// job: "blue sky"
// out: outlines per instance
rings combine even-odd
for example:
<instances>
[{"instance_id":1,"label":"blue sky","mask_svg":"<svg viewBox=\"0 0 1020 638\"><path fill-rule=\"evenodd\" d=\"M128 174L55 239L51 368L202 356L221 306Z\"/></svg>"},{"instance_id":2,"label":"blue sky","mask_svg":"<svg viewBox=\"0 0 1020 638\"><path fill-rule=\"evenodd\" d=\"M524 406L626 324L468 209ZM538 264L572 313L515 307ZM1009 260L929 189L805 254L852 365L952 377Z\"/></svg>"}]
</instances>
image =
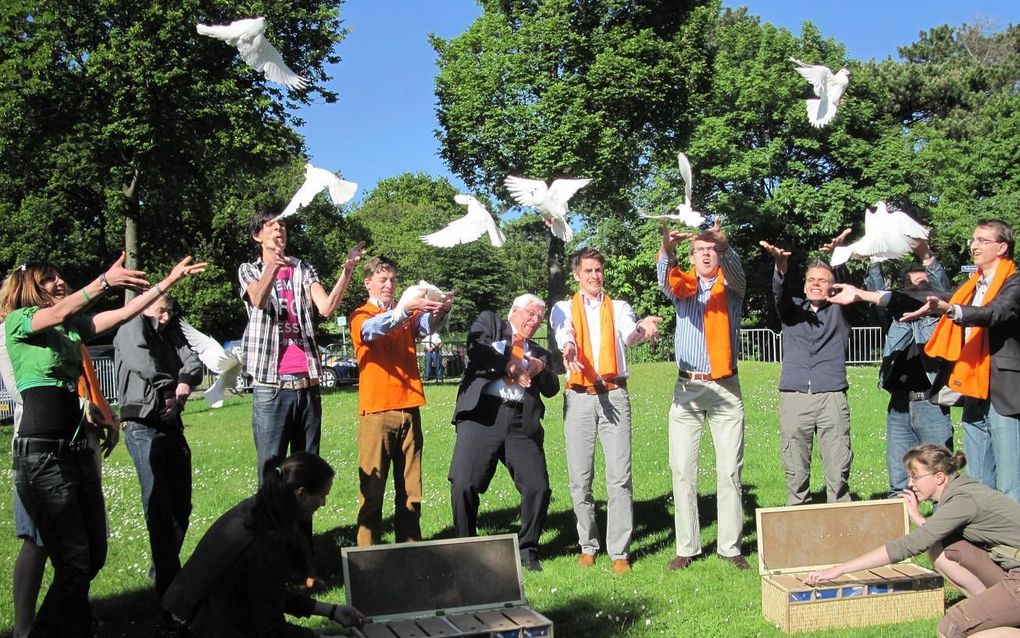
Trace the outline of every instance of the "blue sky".
<instances>
[{"instance_id":1,"label":"blue sky","mask_svg":"<svg viewBox=\"0 0 1020 638\"><path fill-rule=\"evenodd\" d=\"M340 173L359 184L359 198L380 179L411 171L446 177L460 189L464 184L449 172L438 155L433 88L436 58L426 38L430 32L448 39L464 31L482 11L474 0L346 0L340 14L350 33L337 49L342 61L328 69L333 78L328 86L340 94L338 104L316 104L298 111L307 124L302 129L313 164ZM860 59L896 57L896 48L915 41L920 31L945 23L952 25L987 20L998 29L1020 22L1020 2L1013 0L857 0L850 2L814 0L723 0L726 6L748 6L751 13L798 34L805 19L817 25L823 34L844 43L850 57Z\"/></svg>"}]
</instances>

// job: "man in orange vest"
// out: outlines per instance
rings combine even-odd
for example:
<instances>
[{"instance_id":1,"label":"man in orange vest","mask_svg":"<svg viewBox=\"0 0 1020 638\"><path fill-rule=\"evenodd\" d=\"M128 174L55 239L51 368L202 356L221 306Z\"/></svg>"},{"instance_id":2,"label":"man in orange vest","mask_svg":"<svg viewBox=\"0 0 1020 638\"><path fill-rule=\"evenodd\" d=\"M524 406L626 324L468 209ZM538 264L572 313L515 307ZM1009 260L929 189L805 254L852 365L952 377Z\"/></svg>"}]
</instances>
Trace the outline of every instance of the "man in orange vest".
<instances>
[{"instance_id":1,"label":"man in orange vest","mask_svg":"<svg viewBox=\"0 0 1020 638\"><path fill-rule=\"evenodd\" d=\"M392 466L396 494L394 522L396 542L421 541L420 512L422 492L421 470L422 436L419 407L426 403L417 361L415 342L433 332L452 306L454 296L450 294L440 301L429 300L422 294L401 306L393 304L397 288L397 269L393 261L376 256L364 263L364 283L370 299L352 313L349 323L359 369L359 416L358 439L360 482L357 543L360 547L381 543L382 509L388 473Z\"/></svg>"},{"instance_id":2,"label":"man in orange vest","mask_svg":"<svg viewBox=\"0 0 1020 638\"><path fill-rule=\"evenodd\" d=\"M601 442L604 454L607 496L606 549L612 561L613 573L630 572L629 547L633 529L631 458L631 411L627 385L628 375L624 347L636 345L657 337L661 317L649 316L639 321L627 301L612 299L603 291L605 257L595 248L583 248L571 258L571 269L580 289L571 299L554 304L550 322L568 374L564 397L564 431L569 482L581 552L577 563L582 567L593 566L599 547L599 529L595 517L595 502L592 491L596 443Z\"/></svg>"}]
</instances>

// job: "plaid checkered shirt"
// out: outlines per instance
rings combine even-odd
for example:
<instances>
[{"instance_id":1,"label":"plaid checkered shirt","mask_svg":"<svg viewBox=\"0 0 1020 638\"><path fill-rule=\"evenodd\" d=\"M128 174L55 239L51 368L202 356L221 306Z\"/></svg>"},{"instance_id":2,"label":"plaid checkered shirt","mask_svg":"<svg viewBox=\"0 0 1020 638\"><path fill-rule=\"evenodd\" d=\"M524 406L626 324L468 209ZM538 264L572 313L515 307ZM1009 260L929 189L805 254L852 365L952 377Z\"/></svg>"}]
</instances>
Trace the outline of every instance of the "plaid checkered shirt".
<instances>
[{"instance_id":1,"label":"plaid checkered shirt","mask_svg":"<svg viewBox=\"0 0 1020 638\"><path fill-rule=\"evenodd\" d=\"M279 332L279 319L285 315L274 283L265 310L251 305L246 292L249 285L260 278L265 267L261 258L254 262L240 264L238 276L241 287L241 296L249 317L242 341L246 373L252 376L256 381L264 383L277 383L280 353ZM317 272L312 265L290 256L293 263L293 282L295 303L298 308L298 320L304 338L303 342L310 378L321 377L321 366L314 336L314 310L309 287L319 280Z\"/></svg>"}]
</instances>

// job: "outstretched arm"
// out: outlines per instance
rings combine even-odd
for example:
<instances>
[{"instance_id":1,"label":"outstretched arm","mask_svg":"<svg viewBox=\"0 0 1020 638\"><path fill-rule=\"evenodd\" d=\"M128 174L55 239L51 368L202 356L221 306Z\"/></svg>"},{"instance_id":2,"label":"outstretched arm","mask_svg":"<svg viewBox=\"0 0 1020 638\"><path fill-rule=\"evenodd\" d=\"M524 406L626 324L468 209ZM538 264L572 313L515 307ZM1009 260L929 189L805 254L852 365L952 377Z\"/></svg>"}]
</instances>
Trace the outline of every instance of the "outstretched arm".
<instances>
[{"instance_id":1,"label":"outstretched arm","mask_svg":"<svg viewBox=\"0 0 1020 638\"><path fill-rule=\"evenodd\" d=\"M351 280L357 263L364 254L365 241L360 241L349 252L345 260L342 272L331 292L327 295L322 285L317 282L313 283L310 289L312 299L321 317L330 317L340 305Z\"/></svg>"},{"instance_id":2,"label":"outstretched arm","mask_svg":"<svg viewBox=\"0 0 1020 638\"><path fill-rule=\"evenodd\" d=\"M133 299L121 308L100 313L92 317L93 330L97 335L113 329L137 315L186 276L203 272L207 265L204 261L193 265L192 257L188 256L183 259L174 267L169 275L161 281Z\"/></svg>"}]
</instances>

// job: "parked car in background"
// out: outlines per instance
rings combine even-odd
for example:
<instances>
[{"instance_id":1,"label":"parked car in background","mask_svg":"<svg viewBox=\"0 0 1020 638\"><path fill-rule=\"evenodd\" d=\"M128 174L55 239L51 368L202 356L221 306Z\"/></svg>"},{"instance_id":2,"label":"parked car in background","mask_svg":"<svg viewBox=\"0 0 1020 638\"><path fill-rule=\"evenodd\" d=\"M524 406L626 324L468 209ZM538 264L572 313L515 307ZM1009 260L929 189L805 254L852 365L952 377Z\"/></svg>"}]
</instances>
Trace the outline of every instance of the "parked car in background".
<instances>
[{"instance_id":1,"label":"parked car in background","mask_svg":"<svg viewBox=\"0 0 1020 638\"><path fill-rule=\"evenodd\" d=\"M357 384L359 372L356 360L353 356L348 355L340 348L335 345L330 345L325 347L320 347L320 360L323 368L320 383L325 389L333 389L343 385Z\"/></svg>"}]
</instances>

